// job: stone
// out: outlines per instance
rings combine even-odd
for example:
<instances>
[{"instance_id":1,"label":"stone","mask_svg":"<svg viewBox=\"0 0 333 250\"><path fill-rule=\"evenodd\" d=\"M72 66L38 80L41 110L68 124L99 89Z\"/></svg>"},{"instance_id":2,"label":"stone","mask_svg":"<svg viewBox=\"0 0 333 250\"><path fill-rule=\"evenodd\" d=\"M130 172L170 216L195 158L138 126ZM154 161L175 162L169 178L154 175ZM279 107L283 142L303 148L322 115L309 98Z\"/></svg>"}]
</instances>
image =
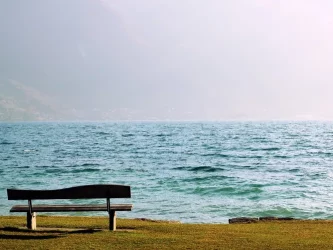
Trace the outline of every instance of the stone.
<instances>
[{"instance_id":1,"label":"stone","mask_svg":"<svg viewBox=\"0 0 333 250\"><path fill-rule=\"evenodd\" d=\"M262 221L286 221L295 220L294 218L290 217L260 217L259 220Z\"/></svg>"},{"instance_id":2,"label":"stone","mask_svg":"<svg viewBox=\"0 0 333 250\"><path fill-rule=\"evenodd\" d=\"M235 218L229 219L229 224L241 223L245 224L250 223L255 223L259 221L259 219L258 218L242 217L239 217Z\"/></svg>"}]
</instances>

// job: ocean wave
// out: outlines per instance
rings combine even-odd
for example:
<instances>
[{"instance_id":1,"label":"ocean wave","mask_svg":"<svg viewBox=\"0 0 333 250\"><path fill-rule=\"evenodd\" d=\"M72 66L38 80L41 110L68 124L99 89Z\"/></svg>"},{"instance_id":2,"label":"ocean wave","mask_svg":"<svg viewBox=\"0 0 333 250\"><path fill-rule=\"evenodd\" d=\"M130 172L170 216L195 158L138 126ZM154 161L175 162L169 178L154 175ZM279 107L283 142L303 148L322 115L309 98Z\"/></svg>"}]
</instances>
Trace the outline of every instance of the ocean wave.
<instances>
[{"instance_id":1,"label":"ocean wave","mask_svg":"<svg viewBox=\"0 0 333 250\"><path fill-rule=\"evenodd\" d=\"M232 186L220 187L216 186L206 187L199 186L201 187L196 187L192 192L193 194L202 195L221 196L221 195L230 197L235 196L240 196L249 197L249 198L254 195L257 195L263 192L262 188L256 187L247 187L243 188Z\"/></svg>"},{"instance_id":2,"label":"ocean wave","mask_svg":"<svg viewBox=\"0 0 333 250\"><path fill-rule=\"evenodd\" d=\"M263 141L267 141L267 138L265 137L254 137L250 139L254 140Z\"/></svg>"},{"instance_id":3,"label":"ocean wave","mask_svg":"<svg viewBox=\"0 0 333 250\"><path fill-rule=\"evenodd\" d=\"M0 141L0 145L11 145L16 144L14 142L2 141L1 143Z\"/></svg>"},{"instance_id":4,"label":"ocean wave","mask_svg":"<svg viewBox=\"0 0 333 250\"><path fill-rule=\"evenodd\" d=\"M85 163L80 165L78 165L83 167L90 166L102 166L100 164L94 163Z\"/></svg>"},{"instance_id":5,"label":"ocean wave","mask_svg":"<svg viewBox=\"0 0 333 250\"><path fill-rule=\"evenodd\" d=\"M196 167L177 167L173 169L178 170L184 170L192 172L216 172L225 170L223 168L219 168L210 166L198 166Z\"/></svg>"},{"instance_id":6,"label":"ocean wave","mask_svg":"<svg viewBox=\"0 0 333 250\"><path fill-rule=\"evenodd\" d=\"M98 132L95 133L98 135L109 135L110 133L102 131Z\"/></svg>"},{"instance_id":7,"label":"ocean wave","mask_svg":"<svg viewBox=\"0 0 333 250\"><path fill-rule=\"evenodd\" d=\"M84 168L82 169L74 169L70 171L67 172L74 173L85 173L98 172L101 170L97 168Z\"/></svg>"},{"instance_id":8,"label":"ocean wave","mask_svg":"<svg viewBox=\"0 0 333 250\"><path fill-rule=\"evenodd\" d=\"M232 187L221 187L223 188L215 187L197 187L190 192L197 195L213 195L218 196L223 194L224 195L229 195L229 194L234 192L235 189Z\"/></svg>"},{"instance_id":9,"label":"ocean wave","mask_svg":"<svg viewBox=\"0 0 333 250\"><path fill-rule=\"evenodd\" d=\"M24 169L29 169L31 167L29 166L18 166L15 168Z\"/></svg>"},{"instance_id":10,"label":"ocean wave","mask_svg":"<svg viewBox=\"0 0 333 250\"><path fill-rule=\"evenodd\" d=\"M286 170L290 173L299 173L300 171L300 169L298 168L293 168Z\"/></svg>"},{"instance_id":11,"label":"ocean wave","mask_svg":"<svg viewBox=\"0 0 333 250\"><path fill-rule=\"evenodd\" d=\"M318 151L318 155L322 155L326 157L330 157L333 156L333 152L324 152L320 151L319 153Z\"/></svg>"},{"instance_id":12,"label":"ocean wave","mask_svg":"<svg viewBox=\"0 0 333 250\"><path fill-rule=\"evenodd\" d=\"M173 135L174 134L168 133L158 133L160 134L156 134L153 136L160 137L169 137Z\"/></svg>"},{"instance_id":13,"label":"ocean wave","mask_svg":"<svg viewBox=\"0 0 333 250\"><path fill-rule=\"evenodd\" d=\"M248 196L256 194L259 194L263 192L262 188L260 187L245 187L247 188L236 189L236 190L233 194L235 195Z\"/></svg>"},{"instance_id":14,"label":"ocean wave","mask_svg":"<svg viewBox=\"0 0 333 250\"><path fill-rule=\"evenodd\" d=\"M272 157L279 159L283 159L292 158L290 156L284 155L275 155Z\"/></svg>"},{"instance_id":15,"label":"ocean wave","mask_svg":"<svg viewBox=\"0 0 333 250\"><path fill-rule=\"evenodd\" d=\"M235 158L246 159L261 159L265 157L262 155L238 155L236 156L235 157Z\"/></svg>"},{"instance_id":16,"label":"ocean wave","mask_svg":"<svg viewBox=\"0 0 333 250\"><path fill-rule=\"evenodd\" d=\"M133 137L136 135L132 133L128 133L126 134L122 134L122 137Z\"/></svg>"},{"instance_id":17,"label":"ocean wave","mask_svg":"<svg viewBox=\"0 0 333 250\"><path fill-rule=\"evenodd\" d=\"M45 173L49 174L53 174L74 173L82 173L89 172L87 173L94 172L98 172L101 170L98 168L65 168L65 169L61 167L46 167L45 169Z\"/></svg>"},{"instance_id":18,"label":"ocean wave","mask_svg":"<svg viewBox=\"0 0 333 250\"><path fill-rule=\"evenodd\" d=\"M220 153L204 153L206 154L201 154L201 156L206 157L212 157L225 158L232 157L231 155Z\"/></svg>"},{"instance_id":19,"label":"ocean wave","mask_svg":"<svg viewBox=\"0 0 333 250\"><path fill-rule=\"evenodd\" d=\"M197 184L204 183L215 182L220 181L224 181L230 179L234 179L234 177L227 176L223 175L219 175L217 176L213 176L195 177L191 177L183 179L182 182L187 183L199 183Z\"/></svg>"},{"instance_id":20,"label":"ocean wave","mask_svg":"<svg viewBox=\"0 0 333 250\"><path fill-rule=\"evenodd\" d=\"M70 165L60 166L60 167L69 168L73 168L88 167L96 167L101 166L100 164L96 163L85 163L81 164L76 164ZM59 166L50 166L53 167L57 167Z\"/></svg>"},{"instance_id":21,"label":"ocean wave","mask_svg":"<svg viewBox=\"0 0 333 250\"><path fill-rule=\"evenodd\" d=\"M271 147L263 148L257 147L259 148L249 148L250 151L255 151L253 152L262 151L277 151L281 149L282 148L276 147Z\"/></svg>"},{"instance_id":22,"label":"ocean wave","mask_svg":"<svg viewBox=\"0 0 333 250\"><path fill-rule=\"evenodd\" d=\"M136 146L134 143L130 142L122 142L121 145L123 147L129 147Z\"/></svg>"},{"instance_id":23,"label":"ocean wave","mask_svg":"<svg viewBox=\"0 0 333 250\"><path fill-rule=\"evenodd\" d=\"M124 168L121 170L128 173L141 172L139 173L145 172L149 172L148 170L144 169L140 168L142 169L137 169L130 167L126 167L128 168Z\"/></svg>"}]
</instances>

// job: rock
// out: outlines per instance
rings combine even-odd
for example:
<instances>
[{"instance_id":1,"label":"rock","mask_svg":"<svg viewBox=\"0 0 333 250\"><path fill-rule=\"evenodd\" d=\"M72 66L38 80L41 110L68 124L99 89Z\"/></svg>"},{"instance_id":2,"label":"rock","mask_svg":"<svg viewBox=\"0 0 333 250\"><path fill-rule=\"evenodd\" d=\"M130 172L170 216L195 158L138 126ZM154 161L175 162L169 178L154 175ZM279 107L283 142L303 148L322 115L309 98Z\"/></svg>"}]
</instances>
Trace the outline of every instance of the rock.
<instances>
[{"instance_id":1,"label":"rock","mask_svg":"<svg viewBox=\"0 0 333 250\"><path fill-rule=\"evenodd\" d=\"M255 223L259 221L259 219L258 218L242 217L239 217L235 218L229 219L229 224L242 223Z\"/></svg>"},{"instance_id":2,"label":"rock","mask_svg":"<svg viewBox=\"0 0 333 250\"><path fill-rule=\"evenodd\" d=\"M278 217L268 216L266 217L259 217L259 220L262 221L267 221L278 220L279 218Z\"/></svg>"},{"instance_id":3,"label":"rock","mask_svg":"<svg viewBox=\"0 0 333 250\"><path fill-rule=\"evenodd\" d=\"M284 221L289 220L287 221L291 220L295 220L294 218L290 217L260 217L259 220L262 221Z\"/></svg>"},{"instance_id":4,"label":"rock","mask_svg":"<svg viewBox=\"0 0 333 250\"><path fill-rule=\"evenodd\" d=\"M278 217L269 216L265 217L254 218L248 217L240 217L229 219L229 224L242 223L246 224L247 223L255 223L261 221L285 221L296 220L295 218L289 217Z\"/></svg>"},{"instance_id":5,"label":"rock","mask_svg":"<svg viewBox=\"0 0 333 250\"><path fill-rule=\"evenodd\" d=\"M278 218L278 220L297 220L295 218L289 217L280 217L282 218Z\"/></svg>"}]
</instances>

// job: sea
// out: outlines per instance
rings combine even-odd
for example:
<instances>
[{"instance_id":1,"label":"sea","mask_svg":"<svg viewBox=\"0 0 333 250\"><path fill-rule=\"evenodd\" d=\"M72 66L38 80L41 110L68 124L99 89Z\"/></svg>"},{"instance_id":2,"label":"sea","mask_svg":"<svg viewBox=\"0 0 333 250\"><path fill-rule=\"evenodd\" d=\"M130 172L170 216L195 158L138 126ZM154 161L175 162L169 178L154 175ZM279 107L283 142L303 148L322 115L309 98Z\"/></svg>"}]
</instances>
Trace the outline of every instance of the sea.
<instances>
[{"instance_id":1,"label":"sea","mask_svg":"<svg viewBox=\"0 0 333 250\"><path fill-rule=\"evenodd\" d=\"M118 218L146 218L160 220L175 220L184 223L227 223L229 218L240 217L260 217L269 216L311 219L333 219L333 122L311 121L299 121L241 122L232 121L228 122L30 122L0 123L0 215L8 215L12 205L26 203L26 201L8 201L6 188L29 189L58 189L80 185L97 184L122 184L131 186L132 199L113 199L112 203L133 203L133 211L118 212ZM48 201L52 203L103 203L105 200L66 200L64 201ZM62 213L57 215L68 215L107 216L107 213ZM33 203L43 204L45 201L33 201Z\"/></svg>"}]
</instances>

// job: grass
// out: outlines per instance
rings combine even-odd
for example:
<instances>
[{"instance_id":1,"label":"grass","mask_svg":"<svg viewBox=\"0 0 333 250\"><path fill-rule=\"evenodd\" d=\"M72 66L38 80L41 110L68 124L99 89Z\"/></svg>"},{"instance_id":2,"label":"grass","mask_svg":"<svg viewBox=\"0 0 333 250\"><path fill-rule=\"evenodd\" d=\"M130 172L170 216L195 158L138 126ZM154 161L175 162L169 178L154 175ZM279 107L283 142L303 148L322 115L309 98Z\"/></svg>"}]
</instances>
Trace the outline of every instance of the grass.
<instances>
[{"instance_id":1,"label":"grass","mask_svg":"<svg viewBox=\"0 0 333 250\"><path fill-rule=\"evenodd\" d=\"M311 221L276 221L247 224L184 224L124 219L118 219L118 231L114 232L108 231L108 217L79 217L37 216L37 231L30 231L25 228L25 216L0 216L0 249L156 249L160 250L165 249L322 249L333 249L333 222L317 220Z\"/></svg>"}]
</instances>

